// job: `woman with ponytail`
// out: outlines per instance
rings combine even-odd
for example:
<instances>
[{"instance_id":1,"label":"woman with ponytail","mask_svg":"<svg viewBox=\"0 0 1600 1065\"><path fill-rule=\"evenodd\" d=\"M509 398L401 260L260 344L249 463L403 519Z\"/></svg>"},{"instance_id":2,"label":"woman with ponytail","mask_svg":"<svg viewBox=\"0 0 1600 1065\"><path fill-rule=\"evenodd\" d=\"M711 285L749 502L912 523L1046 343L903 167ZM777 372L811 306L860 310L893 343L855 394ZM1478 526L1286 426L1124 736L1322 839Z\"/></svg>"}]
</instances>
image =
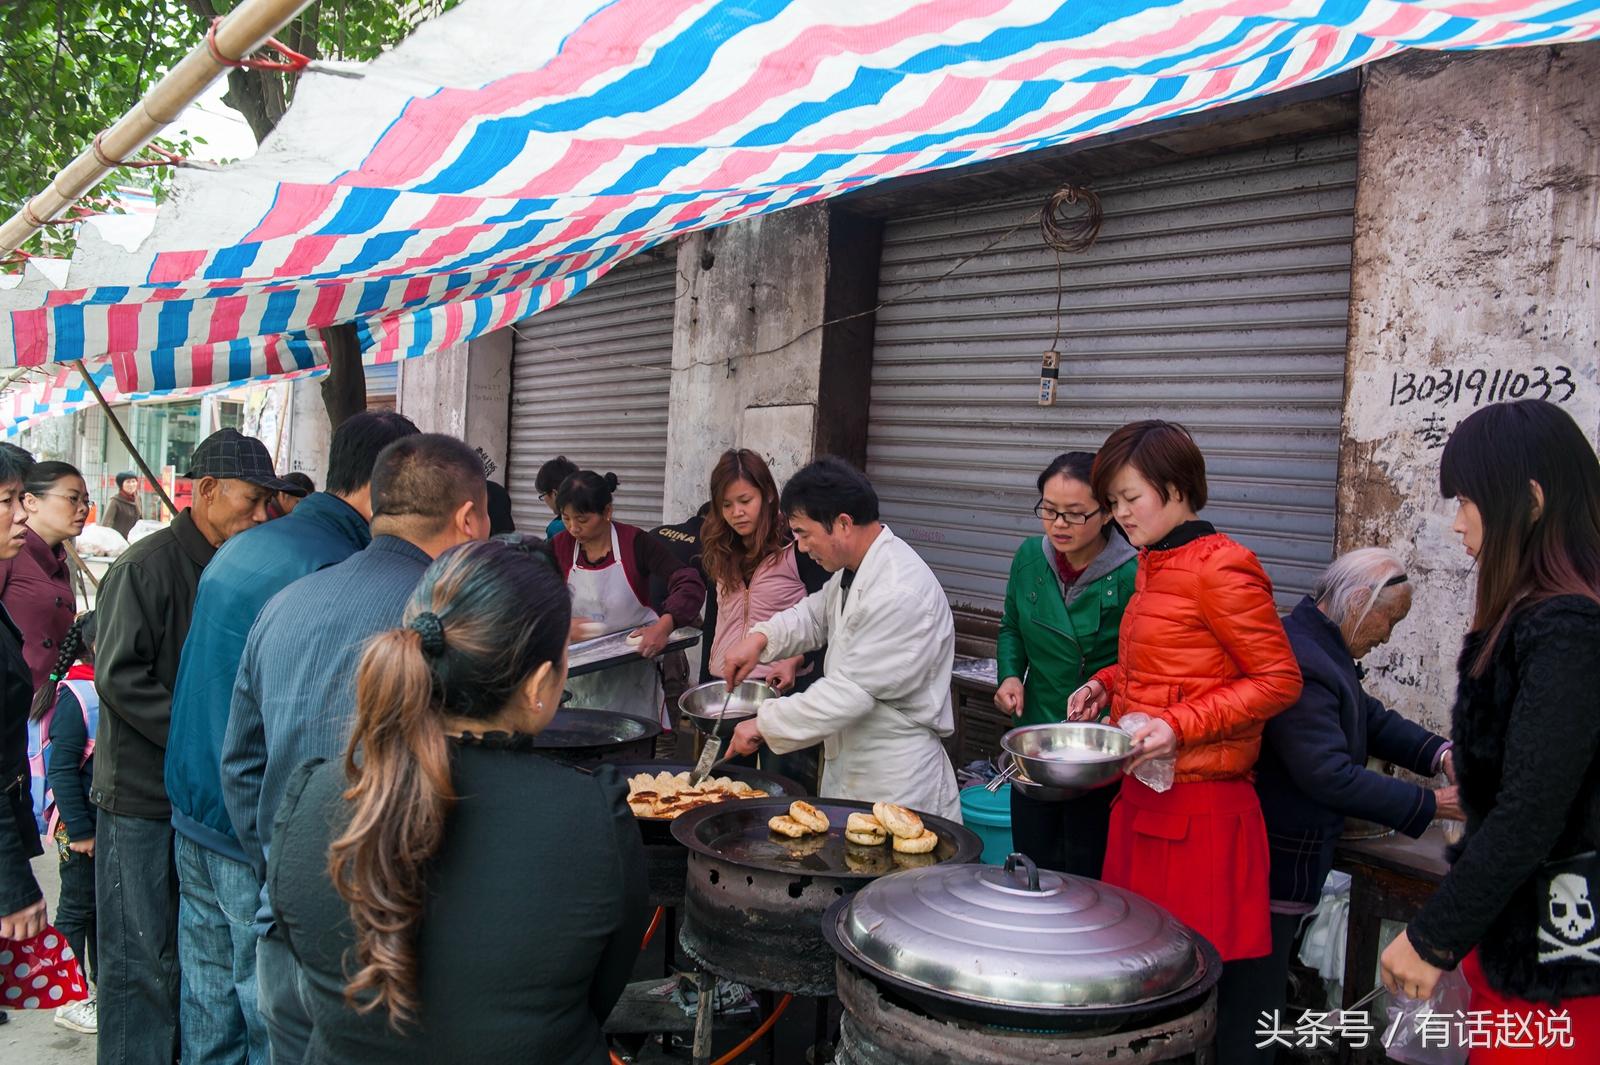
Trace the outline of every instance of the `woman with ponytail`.
<instances>
[{"instance_id":1,"label":"woman with ponytail","mask_svg":"<svg viewBox=\"0 0 1600 1065\"><path fill-rule=\"evenodd\" d=\"M464 1053L473 1063L604 1063L608 1052L600 1029L631 973L645 924L645 870L637 826L626 804L626 784L610 770L587 774L542 757L531 743L557 710L563 687L571 610L564 580L543 545L497 541L464 544L441 555L425 573L399 627L371 640L357 672L356 727L343 762L310 762L294 775L279 811L268 862L268 892L280 927L300 964L303 997L313 1024L307 1061L335 1065L388 1061L446 1062Z\"/></svg>"}]
</instances>

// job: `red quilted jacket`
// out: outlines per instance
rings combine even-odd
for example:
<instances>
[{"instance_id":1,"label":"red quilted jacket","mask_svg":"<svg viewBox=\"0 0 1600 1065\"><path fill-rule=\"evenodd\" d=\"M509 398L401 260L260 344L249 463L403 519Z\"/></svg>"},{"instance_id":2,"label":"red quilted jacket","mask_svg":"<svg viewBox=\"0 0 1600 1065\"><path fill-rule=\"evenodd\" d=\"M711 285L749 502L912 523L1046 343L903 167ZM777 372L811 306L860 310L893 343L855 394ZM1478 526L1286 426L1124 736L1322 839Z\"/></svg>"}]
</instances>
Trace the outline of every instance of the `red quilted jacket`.
<instances>
[{"instance_id":1,"label":"red quilted jacket","mask_svg":"<svg viewBox=\"0 0 1600 1065\"><path fill-rule=\"evenodd\" d=\"M1229 780L1249 775L1257 759L1264 722L1294 703L1302 687L1301 673L1275 607L1270 580L1251 551L1222 534L1211 533L1170 550L1141 550L1134 593L1124 612L1119 637L1119 661L1095 675L1111 694L1111 721L1136 711L1165 719L1175 730L1179 744L1175 781Z\"/></svg>"}]
</instances>

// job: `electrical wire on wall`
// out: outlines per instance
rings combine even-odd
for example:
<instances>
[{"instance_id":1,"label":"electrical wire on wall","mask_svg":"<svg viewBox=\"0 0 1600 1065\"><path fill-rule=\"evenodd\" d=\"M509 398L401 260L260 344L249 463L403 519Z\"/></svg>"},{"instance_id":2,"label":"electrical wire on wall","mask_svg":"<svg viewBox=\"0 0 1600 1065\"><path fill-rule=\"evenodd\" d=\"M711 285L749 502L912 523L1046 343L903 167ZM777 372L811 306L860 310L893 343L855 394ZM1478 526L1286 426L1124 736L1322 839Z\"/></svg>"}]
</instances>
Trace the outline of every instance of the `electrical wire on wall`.
<instances>
[{"instance_id":1,"label":"electrical wire on wall","mask_svg":"<svg viewBox=\"0 0 1600 1065\"><path fill-rule=\"evenodd\" d=\"M1088 188L1068 183L1058 188L1047 200L1041 209L1039 222L1043 243L1056 253L1056 302L1053 339L1050 348L1042 354L1038 399L1040 406L1054 405L1060 370L1061 315L1063 298L1062 255L1083 253L1096 242L1103 220L1103 209L1098 195Z\"/></svg>"}]
</instances>

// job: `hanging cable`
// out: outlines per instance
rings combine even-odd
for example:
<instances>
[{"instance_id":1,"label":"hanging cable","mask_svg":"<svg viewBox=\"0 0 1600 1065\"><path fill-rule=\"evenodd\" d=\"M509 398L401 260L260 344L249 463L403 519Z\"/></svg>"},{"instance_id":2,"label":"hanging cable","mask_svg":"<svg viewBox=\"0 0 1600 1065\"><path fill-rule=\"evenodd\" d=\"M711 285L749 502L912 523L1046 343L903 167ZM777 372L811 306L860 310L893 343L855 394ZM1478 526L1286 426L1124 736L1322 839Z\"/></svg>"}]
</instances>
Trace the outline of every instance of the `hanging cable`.
<instances>
[{"instance_id":1,"label":"hanging cable","mask_svg":"<svg viewBox=\"0 0 1600 1065\"><path fill-rule=\"evenodd\" d=\"M1088 188L1068 183L1058 188L1048 199L1041 209L1039 221L1043 243L1056 253L1056 301L1052 350L1059 350L1063 293L1062 278L1062 255L1081 253L1093 245L1098 237L1103 220L1103 209L1098 195ZM1073 210L1082 207L1082 213Z\"/></svg>"},{"instance_id":2,"label":"hanging cable","mask_svg":"<svg viewBox=\"0 0 1600 1065\"><path fill-rule=\"evenodd\" d=\"M1098 195L1086 187L1070 184L1066 184L1057 189L1046 202L1040 214L1040 230L1045 244L1059 253L1081 253L1093 245L1098 237L1103 220L1103 209ZM1068 211L1081 206L1083 214Z\"/></svg>"}]
</instances>

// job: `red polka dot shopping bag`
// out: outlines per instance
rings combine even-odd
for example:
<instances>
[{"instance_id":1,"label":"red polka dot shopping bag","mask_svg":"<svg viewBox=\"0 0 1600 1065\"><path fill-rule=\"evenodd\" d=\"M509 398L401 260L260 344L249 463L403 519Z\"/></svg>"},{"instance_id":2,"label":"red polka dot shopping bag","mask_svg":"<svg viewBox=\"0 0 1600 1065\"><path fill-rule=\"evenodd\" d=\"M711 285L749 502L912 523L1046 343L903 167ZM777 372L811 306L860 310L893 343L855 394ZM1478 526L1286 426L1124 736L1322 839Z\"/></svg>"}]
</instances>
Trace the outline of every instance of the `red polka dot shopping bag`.
<instances>
[{"instance_id":1,"label":"red polka dot shopping bag","mask_svg":"<svg viewBox=\"0 0 1600 1065\"><path fill-rule=\"evenodd\" d=\"M0 938L0 1009L50 1009L86 999L88 994L80 964L62 934L48 925L43 931L30 939L19 941Z\"/></svg>"}]
</instances>

